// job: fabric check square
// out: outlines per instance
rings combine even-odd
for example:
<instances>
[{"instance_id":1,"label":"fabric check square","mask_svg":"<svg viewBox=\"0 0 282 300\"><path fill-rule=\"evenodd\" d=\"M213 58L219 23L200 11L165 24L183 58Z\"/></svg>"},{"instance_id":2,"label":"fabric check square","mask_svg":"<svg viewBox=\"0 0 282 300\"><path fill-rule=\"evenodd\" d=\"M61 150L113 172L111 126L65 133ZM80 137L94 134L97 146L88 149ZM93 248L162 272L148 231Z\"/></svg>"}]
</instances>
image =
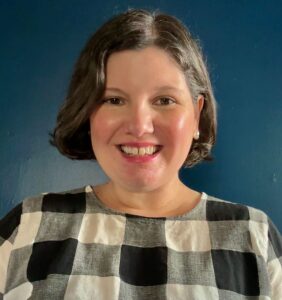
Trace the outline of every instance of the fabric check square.
<instances>
[{"instance_id":1,"label":"fabric check square","mask_svg":"<svg viewBox=\"0 0 282 300\"><path fill-rule=\"evenodd\" d=\"M211 248L209 233L208 223L205 221L166 221L166 238L168 247L177 251L209 251ZM185 235L182 235L183 231L185 231Z\"/></svg>"}]
</instances>

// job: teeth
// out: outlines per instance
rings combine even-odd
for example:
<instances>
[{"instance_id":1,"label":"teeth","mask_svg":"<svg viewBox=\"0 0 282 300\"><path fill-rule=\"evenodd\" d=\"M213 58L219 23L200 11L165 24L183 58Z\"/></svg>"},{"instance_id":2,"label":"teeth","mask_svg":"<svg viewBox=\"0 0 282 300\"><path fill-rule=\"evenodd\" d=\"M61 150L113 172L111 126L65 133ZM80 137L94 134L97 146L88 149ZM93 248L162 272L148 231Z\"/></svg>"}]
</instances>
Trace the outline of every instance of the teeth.
<instances>
[{"instance_id":1,"label":"teeth","mask_svg":"<svg viewBox=\"0 0 282 300\"><path fill-rule=\"evenodd\" d=\"M155 146L141 147L139 148L135 147L121 146L122 151L130 155L138 155L142 156L147 155L151 155L157 151L159 149Z\"/></svg>"}]
</instances>

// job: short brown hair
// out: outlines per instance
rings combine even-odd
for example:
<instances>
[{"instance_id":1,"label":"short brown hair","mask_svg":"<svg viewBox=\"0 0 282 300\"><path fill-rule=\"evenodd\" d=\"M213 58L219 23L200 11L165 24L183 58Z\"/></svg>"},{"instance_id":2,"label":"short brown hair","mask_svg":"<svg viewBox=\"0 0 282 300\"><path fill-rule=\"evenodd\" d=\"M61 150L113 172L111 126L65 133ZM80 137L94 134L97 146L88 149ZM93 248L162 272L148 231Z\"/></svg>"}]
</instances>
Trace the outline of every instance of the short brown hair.
<instances>
[{"instance_id":1,"label":"short brown hair","mask_svg":"<svg viewBox=\"0 0 282 300\"><path fill-rule=\"evenodd\" d=\"M211 160L210 151L215 142L217 125L216 116L216 104L209 76L198 41L192 37L187 28L176 18L165 14L138 9L133 9L113 17L97 30L87 43L80 55L76 64L69 87L66 99L58 114L56 127L51 134L50 143L58 148L62 154L72 159L95 159L89 134L90 126L89 118L94 109L98 107L103 95L105 87L105 70L108 57L115 52L126 50L142 49L151 46L156 46L162 49L172 56L182 69L185 75L192 96L195 102L200 94L204 96L204 106L201 113L199 125L200 136L199 140L193 140L190 151L184 163L185 167L190 167L203 160Z\"/></svg>"}]
</instances>

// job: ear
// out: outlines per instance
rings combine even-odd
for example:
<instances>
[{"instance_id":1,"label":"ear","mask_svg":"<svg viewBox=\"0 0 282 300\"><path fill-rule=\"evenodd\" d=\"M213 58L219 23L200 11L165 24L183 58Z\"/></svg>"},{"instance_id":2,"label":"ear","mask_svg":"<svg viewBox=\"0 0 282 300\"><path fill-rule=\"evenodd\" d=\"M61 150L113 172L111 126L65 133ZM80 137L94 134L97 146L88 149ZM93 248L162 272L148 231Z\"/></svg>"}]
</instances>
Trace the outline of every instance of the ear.
<instances>
[{"instance_id":1,"label":"ear","mask_svg":"<svg viewBox=\"0 0 282 300\"><path fill-rule=\"evenodd\" d=\"M201 112L204 106L204 96L200 94L197 99L196 103L195 104L195 117L197 120L198 124L199 124Z\"/></svg>"}]
</instances>

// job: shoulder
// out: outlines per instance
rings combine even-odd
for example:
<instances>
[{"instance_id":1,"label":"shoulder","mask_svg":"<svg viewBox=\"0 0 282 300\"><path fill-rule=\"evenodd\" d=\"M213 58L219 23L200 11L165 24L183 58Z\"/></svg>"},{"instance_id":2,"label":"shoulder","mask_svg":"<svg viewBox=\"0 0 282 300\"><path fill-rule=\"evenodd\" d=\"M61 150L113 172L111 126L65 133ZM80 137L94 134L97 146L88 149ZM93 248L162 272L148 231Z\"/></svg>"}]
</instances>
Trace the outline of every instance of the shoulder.
<instances>
[{"instance_id":1,"label":"shoulder","mask_svg":"<svg viewBox=\"0 0 282 300\"><path fill-rule=\"evenodd\" d=\"M234 221L250 221L268 224L268 216L262 211L253 207L220 199L212 196L207 196L207 200L206 209L207 220L212 221L229 221L227 220Z\"/></svg>"},{"instance_id":2,"label":"shoulder","mask_svg":"<svg viewBox=\"0 0 282 300\"><path fill-rule=\"evenodd\" d=\"M266 213L253 207L227 201L213 197L207 195L206 200L206 218L209 223L209 225L212 237L221 245L224 243L228 244L226 248L236 249L243 252L246 251L252 251L261 257L263 257L265 261L276 259L282 256L282 239L280 233ZM250 245L252 249L248 249ZM230 243L230 239L233 241Z\"/></svg>"},{"instance_id":3,"label":"shoulder","mask_svg":"<svg viewBox=\"0 0 282 300\"><path fill-rule=\"evenodd\" d=\"M23 215L32 214L49 211L54 212L69 212L73 213L78 212L82 212L86 205L86 195L88 191L88 187L82 187L65 191L44 193L28 197L27 197L20 203L16 206L5 216L0 220L0 236L4 239L9 238L20 224L23 217Z\"/></svg>"},{"instance_id":4,"label":"shoulder","mask_svg":"<svg viewBox=\"0 0 282 300\"><path fill-rule=\"evenodd\" d=\"M64 191L43 193L38 195L26 198L22 203L22 213L24 214L28 213L43 212L70 212L74 213L77 212L81 212L82 208L85 207L87 190L87 187L83 187Z\"/></svg>"}]
</instances>

